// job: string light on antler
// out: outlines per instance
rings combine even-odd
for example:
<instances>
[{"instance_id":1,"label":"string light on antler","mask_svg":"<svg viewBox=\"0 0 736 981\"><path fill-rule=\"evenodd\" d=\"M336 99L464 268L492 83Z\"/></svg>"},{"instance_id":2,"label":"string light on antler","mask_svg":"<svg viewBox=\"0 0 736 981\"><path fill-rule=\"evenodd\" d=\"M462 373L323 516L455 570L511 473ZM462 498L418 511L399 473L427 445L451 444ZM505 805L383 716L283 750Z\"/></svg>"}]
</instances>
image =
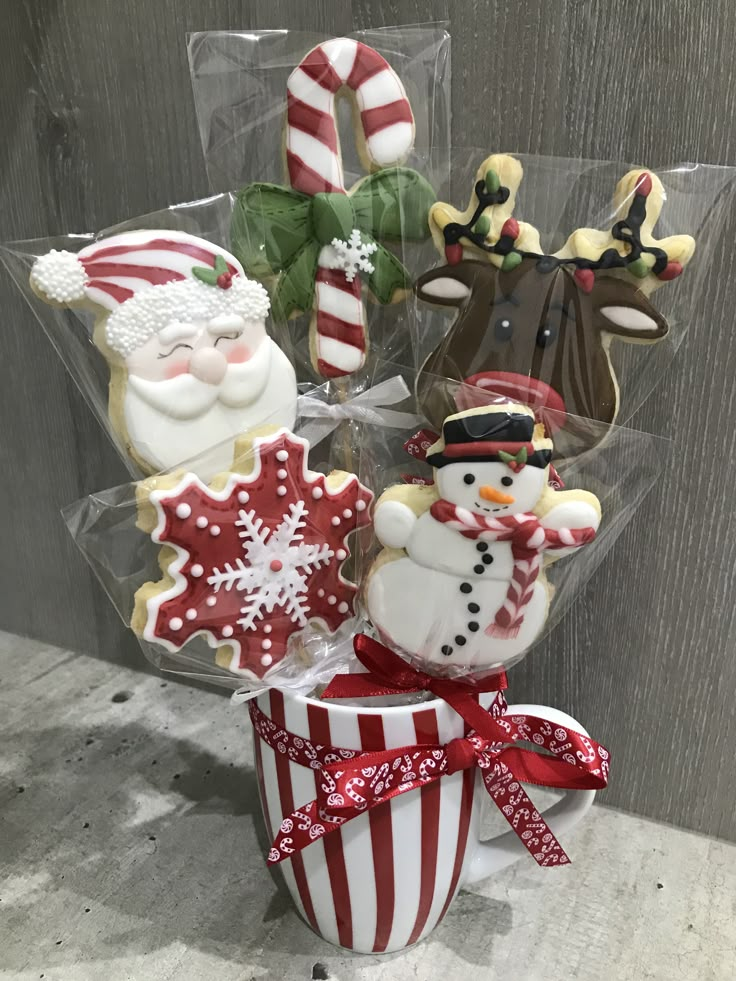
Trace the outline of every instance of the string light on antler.
<instances>
[{"instance_id":1,"label":"string light on antler","mask_svg":"<svg viewBox=\"0 0 736 981\"><path fill-rule=\"evenodd\" d=\"M445 257L448 264L456 266L463 258L463 242L501 259L500 266L503 271L511 271L525 259L537 259L536 268L541 273L551 272L560 267L571 268L578 286L586 293L593 289L596 271L621 269L640 279L652 275L661 281L671 281L683 272L683 264L670 256L665 248L643 240L642 229L648 219L648 203L653 187L652 175L644 170L636 178L626 215L614 224L609 233L611 244L594 255L549 254L523 247L519 240L523 229L514 217L506 217L496 241L488 242L492 224L488 211L508 203L513 190L502 183L499 173L491 166L475 184L474 191L476 202L459 221L448 221L442 229ZM654 221L658 216L660 203L654 210ZM614 243L624 245L623 253Z\"/></svg>"}]
</instances>

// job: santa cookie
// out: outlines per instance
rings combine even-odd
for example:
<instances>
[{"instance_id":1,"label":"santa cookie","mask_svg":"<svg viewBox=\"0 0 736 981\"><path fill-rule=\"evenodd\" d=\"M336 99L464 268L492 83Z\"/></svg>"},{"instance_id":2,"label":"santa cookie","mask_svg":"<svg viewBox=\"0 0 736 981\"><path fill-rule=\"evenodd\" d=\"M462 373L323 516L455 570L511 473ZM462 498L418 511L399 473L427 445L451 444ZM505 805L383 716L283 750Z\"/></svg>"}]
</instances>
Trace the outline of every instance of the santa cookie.
<instances>
[{"instance_id":1,"label":"santa cookie","mask_svg":"<svg viewBox=\"0 0 736 981\"><path fill-rule=\"evenodd\" d=\"M308 442L282 429L237 441L233 465L207 485L191 472L152 478L139 486L139 524L161 548L160 563L164 576L160 582L146 584L137 591L131 627L143 638L176 653L193 637L202 635L216 652L216 663L240 675L261 679L287 655L290 640L310 625L331 633L354 614L353 603L357 587L342 575L349 554L348 539L352 532L368 524L372 493L352 474L336 471L326 476L308 469Z\"/></svg>"},{"instance_id":2,"label":"santa cookie","mask_svg":"<svg viewBox=\"0 0 736 981\"><path fill-rule=\"evenodd\" d=\"M328 379L348 375L363 367L368 347L363 290L380 305L398 301L411 289L411 275L382 241L420 240L429 236L427 216L435 194L418 172L398 165L410 154L414 139L414 117L402 83L383 57L370 47L346 37L323 42L307 54L288 79L285 142L290 188L267 183L252 183L238 193L232 226L232 247L249 274L272 283L274 316L281 321L310 312L310 356L315 370ZM362 164L370 175L346 191L338 135L336 100L343 95L350 100L356 122L356 141Z\"/></svg>"},{"instance_id":3,"label":"santa cookie","mask_svg":"<svg viewBox=\"0 0 736 981\"><path fill-rule=\"evenodd\" d=\"M609 352L614 339L648 345L665 337L669 325L650 299L654 290L679 277L694 253L695 241L688 235L672 235L657 240L654 234L666 196L662 183L654 173L632 170L621 179L614 194L614 220L610 230L577 228L558 252L546 254L536 227L512 217L523 174L520 162L507 154L488 157L478 170L470 203L464 212L438 202L429 213L432 236L447 263L419 277L414 289L420 299L456 312L456 319L437 348L428 356L417 378L417 398L424 412L436 427L451 412L490 401L494 394L535 407L550 429L563 425L566 414L613 424L619 409L619 389Z\"/></svg>"},{"instance_id":4,"label":"santa cookie","mask_svg":"<svg viewBox=\"0 0 736 981\"><path fill-rule=\"evenodd\" d=\"M270 299L262 285L247 278L237 260L224 250L192 235L173 231L138 231L119 234L87 246L77 254L55 250L35 260L30 279L33 290L49 304L88 308L96 314L93 340L110 365L109 418L133 459L147 474L163 470L204 454L197 462L199 475L206 479L230 464L234 436L257 424L293 425L296 409L296 378L290 362L265 331Z\"/></svg>"},{"instance_id":5,"label":"santa cookie","mask_svg":"<svg viewBox=\"0 0 736 981\"><path fill-rule=\"evenodd\" d=\"M526 406L500 403L459 413L444 420L441 439L430 448L426 459L435 469L435 485L422 487L406 485L389 488L377 502L374 518L376 535L385 548L369 572L366 589L367 611L384 642L417 658L445 666L475 668L509 665L533 643L544 627L551 596L543 565L592 541L600 521L600 504L595 496L584 491L554 491L548 483L553 445Z\"/></svg>"}]
</instances>

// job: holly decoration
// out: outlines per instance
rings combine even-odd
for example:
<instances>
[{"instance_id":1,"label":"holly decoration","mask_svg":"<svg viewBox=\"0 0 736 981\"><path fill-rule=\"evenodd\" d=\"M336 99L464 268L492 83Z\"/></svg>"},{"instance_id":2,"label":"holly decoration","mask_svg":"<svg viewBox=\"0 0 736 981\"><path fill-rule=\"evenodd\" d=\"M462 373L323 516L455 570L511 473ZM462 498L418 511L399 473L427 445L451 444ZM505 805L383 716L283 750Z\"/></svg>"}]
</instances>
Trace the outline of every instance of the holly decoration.
<instances>
[{"instance_id":1,"label":"holly decoration","mask_svg":"<svg viewBox=\"0 0 736 981\"><path fill-rule=\"evenodd\" d=\"M321 193L310 195L272 183L252 183L237 193L231 228L232 249L248 274L258 279L278 277L273 291L272 309L275 319L282 321L312 308L319 255L323 247L336 240L347 243L357 230L364 245L375 246L370 255L371 270L359 269L371 293L380 304L389 304L396 292L411 288L411 276L397 257L382 244L381 240L422 240L429 235L428 212L436 197L428 182L416 171L400 166L377 171L362 181L349 193Z\"/></svg>"},{"instance_id":2,"label":"holly decoration","mask_svg":"<svg viewBox=\"0 0 736 981\"><path fill-rule=\"evenodd\" d=\"M522 446L516 454L512 454L506 451L499 450L498 455L501 461L507 465L512 471L516 473L523 469L527 462L528 454L526 446Z\"/></svg>"},{"instance_id":3,"label":"holly decoration","mask_svg":"<svg viewBox=\"0 0 736 981\"><path fill-rule=\"evenodd\" d=\"M654 246L646 245L641 241L641 227L646 218L646 201L652 190L652 177L645 171L637 178L627 216L612 226L611 237L627 245L627 253L622 256L616 248L606 248L597 259L589 259L579 256L563 258L519 249L514 245L520 234L519 222L512 218L506 219L497 242L488 243L486 239L491 223L484 213L487 209L506 202L510 194L509 189L501 184L498 173L490 168L482 179L477 182L474 189L477 205L471 217L464 223L450 222L443 229L446 260L451 266L461 261L463 252L460 241L464 239L483 251L502 257L501 265L502 271L511 271L525 258L537 259L537 269L541 272L550 272L559 267L571 267L576 282L581 290L590 294L594 285L595 270L623 269L642 279L651 273L663 282L679 277L683 270L681 263L669 260L666 252Z\"/></svg>"},{"instance_id":4,"label":"holly decoration","mask_svg":"<svg viewBox=\"0 0 736 981\"><path fill-rule=\"evenodd\" d=\"M216 286L222 289L229 289L232 285L233 274L229 270L226 262L223 256L217 255L215 258L214 267L203 267L199 266L193 267L192 272L193 276L206 284Z\"/></svg>"},{"instance_id":5,"label":"holly decoration","mask_svg":"<svg viewBox=\"0 0 736 981\"><path fill-rule=\"evenodd\" d=\"M191 473L183 474L172 488L151 491L148 499L156 510L157 523L151 538L164 548L161 555L165 576L161 583L144 586L136 598L138 623L145 618L144 638L176 652L195 636L202 636L233 672L261 678L287 655L289 639L311 623L331 633L353 614L353 601L358 588L341 575L349 554L348 535L369 523L371 492L349 473L326 476L307 469L308 442L282 429L271 435L254 439L245 457L242 444L236 448L236 460L247 457L249 472L220 475L209 487Z\"/></svg>"}]
</instances>

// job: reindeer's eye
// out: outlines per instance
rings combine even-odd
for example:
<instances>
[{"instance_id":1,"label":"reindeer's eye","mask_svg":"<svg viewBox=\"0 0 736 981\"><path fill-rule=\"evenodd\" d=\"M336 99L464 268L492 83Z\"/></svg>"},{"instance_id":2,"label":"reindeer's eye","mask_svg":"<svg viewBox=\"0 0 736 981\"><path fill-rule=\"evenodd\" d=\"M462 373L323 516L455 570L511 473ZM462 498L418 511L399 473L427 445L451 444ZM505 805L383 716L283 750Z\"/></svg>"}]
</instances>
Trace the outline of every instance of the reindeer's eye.
<instances>
[{"instance_id":1,"label":"reindeer's eye","mask_svg":"<svg viewBox=\"0 0 736 981\"><path fill-rule=\"evenodd\" d=\"M494 333L496 340L502 343L508 342L511 339L513 331L513 326L511 320L505 317L497 319L494 325Z\"/></svg>"},{"instance_id":2,"label":"reindeer's eye","mask_svg":"<svg viewBox=\"0 0 736 981\"><path fill-rule=\"evenodd\" d=\"M537 333L536 341L537 347L544 348L552 344L557 339L558 333L558 327L548 323L542 326Z\"/></svg>"}]
</instances>

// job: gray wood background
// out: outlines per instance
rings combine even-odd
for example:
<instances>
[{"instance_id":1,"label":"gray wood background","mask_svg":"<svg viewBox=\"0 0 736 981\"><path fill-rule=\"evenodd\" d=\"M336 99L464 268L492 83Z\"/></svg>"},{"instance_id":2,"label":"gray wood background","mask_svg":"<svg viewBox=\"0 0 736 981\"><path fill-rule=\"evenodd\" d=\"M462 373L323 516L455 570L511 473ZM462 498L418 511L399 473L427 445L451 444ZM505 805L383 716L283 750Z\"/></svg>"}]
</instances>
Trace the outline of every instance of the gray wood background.
<instances>
[{"instance_id":1,"label":"gray wood background","mask_svg":"<svg viewBox=\"0 0 736 981\"><path fill-rule=\"evenodd\" d=\"M208 192L190 90L184 35L189 30L301 27L336 35L360 27L447 20L453 39L453 142L530 153L663 162L693 159L711 163L736 163L732 137L736 92L733 63L736 7L730 0L640 0L636 3L518 0L360 2L277 0L6 0L0 44L0 113L4 143L0 160L0 237L6 240L94 229ZM652 493L572 611L555 632L552 655L527 659L511 673L514 700L539 700L570 711L613 751L614 771L606 802L710 834L736 839L736 736L734 631L736 431L731 421L736 395L732 227L713 264L700 321L689 333L675 363L631 424L678 438L662 486ZM126 472L5 272L0 273L2 344L0 399L0 626L105 658L144 663L136 642L120 622L68 537L57 508L85 494L125 481Z\"/></svg>"}]
</instances>

